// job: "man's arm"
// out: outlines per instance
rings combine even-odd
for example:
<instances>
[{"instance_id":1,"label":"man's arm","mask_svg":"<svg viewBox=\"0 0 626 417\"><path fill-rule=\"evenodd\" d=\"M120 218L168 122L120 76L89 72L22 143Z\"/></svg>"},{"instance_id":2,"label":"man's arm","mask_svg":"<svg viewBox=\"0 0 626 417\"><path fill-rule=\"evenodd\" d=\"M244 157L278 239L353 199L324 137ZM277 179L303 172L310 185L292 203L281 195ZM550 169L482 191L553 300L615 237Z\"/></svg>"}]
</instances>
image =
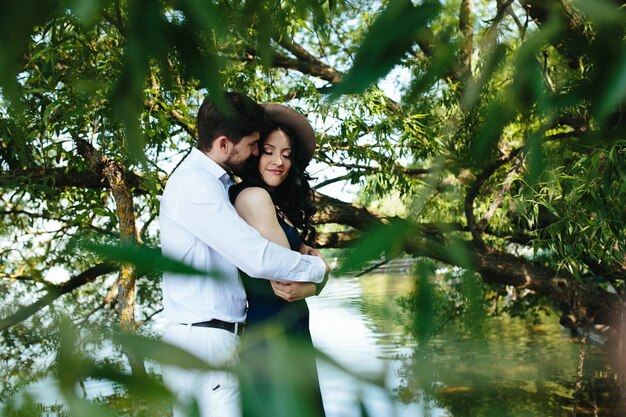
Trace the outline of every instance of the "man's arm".
<instances>
[{"instance_id":1,"label":"man's arm","mask_svg":"<svg viewBox=\"0 0 626 417\"><path fill-rule=\"evenodd\" d=\"M320 257L324 262L327 268L327 272L322 282L318 284L297 282L284 282L272 281L271 285L274 293L278 296L290 302L307 298L314 295L319 295L328 281L330 275L329 272L331 268L316 249L312 248L302 242L300 249L300 253L308 255Z\"/></svg>"},{"instance_id":2,"label":"man's arm","mask_svg":"<svg viewBox=\"0 0 626 417\"><path fill-rule=\"evenodd\" d=\"M326 268L323 261L316 257L300 254L273 243L264 238L253 228L240 218L228 199L221 183L215 178L207 178L199 175L183 178L167 190L162 199L162 215L166 215L198 239L202 241L250 276L260 278L286 281L319 282L323 280Z\"/></svg>"},{"instance_id":3,"label":"man's arm","mask_svg":"<svg viewBox=\"0 0 626 417\"><path fill-rule=\"evenodd\" d=\"M326 285L330 276L331 267L321 255L321 254L318 250L311 247L303 243L302 242L300 253L313 256L317 256L323 260L327 271L322 282L315 284L316 290L313 295L319 295L323 289Z\"/></svg>"},{"instance_id":4,"label":"man's arm","mask_svg":"<svg viewBox=\"0 0 626 417\"><path fill-rule=\"evenodd\" d=\"M242 191L237 197L234 206L240 216L249 224L257 230L265 238L286 248L290 248L289 243L284 231L278 222L276 214L276 209L272 200L268 192L262 188L256 187L251 187ZM317 293L317 287L315 283L293 282L282 282L272 281L272 287L275 294L279 297L291 302L299 300L308 297Z\"/></svg>"},{"instance_id":5,"label":"man's arm","mask_svg":"<svg viewBox=\"0 0 626 417\"><path fill-rule=\"evenodd\" d=\"M285 282L271 281L272 288L275 295L289 302L291 302L307 298L317 294L317 285L313 283L297 282Z\"/></svg>"}]
</instances>

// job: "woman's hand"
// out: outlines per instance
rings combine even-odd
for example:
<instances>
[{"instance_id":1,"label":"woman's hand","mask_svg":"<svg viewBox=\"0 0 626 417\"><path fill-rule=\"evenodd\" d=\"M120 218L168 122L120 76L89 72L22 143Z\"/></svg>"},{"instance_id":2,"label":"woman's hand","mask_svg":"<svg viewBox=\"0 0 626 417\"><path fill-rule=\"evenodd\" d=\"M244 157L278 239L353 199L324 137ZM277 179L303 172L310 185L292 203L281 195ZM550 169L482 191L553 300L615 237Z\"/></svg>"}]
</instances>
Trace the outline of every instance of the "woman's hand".
<instances>
[{"instance_id":1,"label":"woman's hand","mask_svg":"<svg viewBox=\"0 0 626 417\"><path fill-rule=\"evenodd\" d=\"M316 284L304 282L286 282L270 281L275 295L289 302L297 301L316 294L317 290Z\"/></svg>"}]
</instances>

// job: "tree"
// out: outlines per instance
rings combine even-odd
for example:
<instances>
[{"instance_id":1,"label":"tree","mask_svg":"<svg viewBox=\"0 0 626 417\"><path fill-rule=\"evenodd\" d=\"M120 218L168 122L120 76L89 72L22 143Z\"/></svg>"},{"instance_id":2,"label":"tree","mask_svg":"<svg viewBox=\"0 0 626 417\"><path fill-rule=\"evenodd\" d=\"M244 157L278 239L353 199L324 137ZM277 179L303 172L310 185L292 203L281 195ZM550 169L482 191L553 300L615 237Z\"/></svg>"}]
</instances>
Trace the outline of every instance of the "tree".
<instances>
[{"instance_id":1,"label":"tree","mask_svg":"<svg viewBox=\"0 0 626 417\"><path fill-rule=\"evenodd\" d=\"M319 247L347 247L359 236L375 234L385 244L367 252L376 258L386 248L388 257L401 251L477 271L487 283L529 289L545 297L563 313L561 323L574 327L601 321L619 329L620 296L606 288L623 288L626 266L624 259L624 124L624 12L620 1L510 1L412 2L408 0L315 2L304 0L256 2L115 0L87 1L28 0L0 5L1 47L0 153L2 296L0 327L3 360L11 362L20 352L34 352L25 362L2 368L3 393L16 390L9 374L16 372L27 380L49 370L34 357L56 347L53 318L67 312L75 324L114 323L131 332L159 311L158 273L139 270L133 263L112 261L77 244L85 240L101 243L129 242L158 249L158 196L175 165L195 142L194 112L206 93L218 97L222 89L242 90L260 101L285 102L306 112L319 129L318 163L341 173L320 183L318 224L337 224L336 232L319 234ZM396 219L323 195L323 186L340 180L362 185L371 200L399 191L408 207L405 219ZM134 374L143 374L143 363L129 354ZM54 282L52 271L61 269L69 274L67 280Z\"/></svg>"}]
</instances>

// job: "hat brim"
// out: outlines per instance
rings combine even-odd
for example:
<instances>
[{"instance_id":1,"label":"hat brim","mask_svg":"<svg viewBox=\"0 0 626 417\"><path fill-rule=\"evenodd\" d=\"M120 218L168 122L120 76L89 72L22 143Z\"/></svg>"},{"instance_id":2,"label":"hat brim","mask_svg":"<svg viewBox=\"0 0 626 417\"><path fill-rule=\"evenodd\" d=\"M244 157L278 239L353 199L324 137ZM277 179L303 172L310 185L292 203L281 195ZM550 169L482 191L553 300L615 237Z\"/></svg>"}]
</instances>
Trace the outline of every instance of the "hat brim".
<instances>
[{"instance_id":1,"label":"hat brim","mask_svg":"<svg viewBox=\"0 0 626 417\"><path fill-rule=\"evenodd\" d=\"M266 112L268 121L279 125L283 125L287 127L296 134L303 147L306 152L309 161L312 159L315 149L316 144L315 133L311 125L304 115L289 107L278 103L265 103L261 105Z\"/></svg>"}]
</instances>

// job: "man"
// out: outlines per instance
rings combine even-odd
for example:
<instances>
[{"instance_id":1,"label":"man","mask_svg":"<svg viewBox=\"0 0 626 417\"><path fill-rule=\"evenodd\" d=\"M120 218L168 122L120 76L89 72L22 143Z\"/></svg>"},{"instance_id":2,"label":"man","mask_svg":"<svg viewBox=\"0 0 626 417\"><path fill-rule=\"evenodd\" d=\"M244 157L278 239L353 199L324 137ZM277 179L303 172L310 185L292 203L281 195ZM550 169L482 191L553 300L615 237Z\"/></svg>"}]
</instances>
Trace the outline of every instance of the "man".
<instances>
[{"instance_id":1,"label":"man","mask_svg":"<svg viewBox=\"0 0 626 417\"><path fill-rule=\"evenodd\" d=\"M169 179L161 199L160 216L162 250L164 254L201 270L216 271L221 277L215 278L181 276L170 273L164 273L162 289L165 316L170 322L164 336L165 341L177 345L216 366L232 365L237 362L237 348L246 313L246 296L237 268L254 277L284 281L321 283L329 269L320 257L299 254L269 242L239 217L228 199L227 190L232 182L230 174L239 170L251 155L258 155L257 143L264 125L265 113L257 103L242 93L225 93L223 104L219 106L207 98L200 107L197 120L198 138L197 146L175 171ZM240 404L238 382L235 376L226 372L195 373L172 367L163 367L164 382L184 400L197 399L203 417L236 417L240 415ZM281 297L293 300L312 295L311 284L280 286ZM174 416L185 415L175 407Z\"/></svg>"}]
</instances>

